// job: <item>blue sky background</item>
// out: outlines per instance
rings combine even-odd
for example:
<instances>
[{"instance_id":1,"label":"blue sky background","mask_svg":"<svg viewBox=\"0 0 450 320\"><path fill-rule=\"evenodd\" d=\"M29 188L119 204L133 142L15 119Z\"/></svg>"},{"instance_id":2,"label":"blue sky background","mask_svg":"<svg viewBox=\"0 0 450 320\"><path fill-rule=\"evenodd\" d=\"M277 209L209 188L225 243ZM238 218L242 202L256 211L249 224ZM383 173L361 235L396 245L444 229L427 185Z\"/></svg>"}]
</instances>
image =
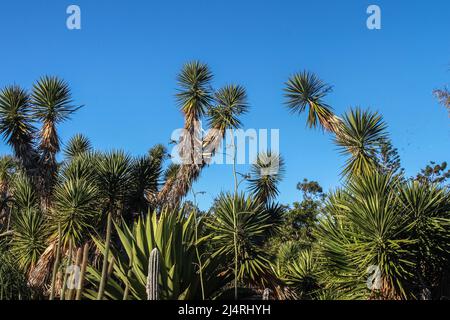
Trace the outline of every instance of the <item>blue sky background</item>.
<instances>
[{"instance_id":1,"label":"blue sky background","mask_svg":"<svg viewBox=\"0 0 450 320\"><path fill-rule=\"evenodd\" d=\"M231 82L241 84L247 88L252 111L242 119L246 128L280 128L281 150L287 165L286 177L280 187L280 202L290 203L300 198L295 184L305 177L319 181L326 190L340 185L339 173L345 160L338 153L329 135L305 127L305 116L292 116L283 105L283 84L292 73L305 69L313 71L335 88L327 100L339 115L352 106L369 107L383 114L408 175L413 175L430 160L441 161L450 160L450 121L444 108L438 105L432 94L432 90L450 83L450 18L450 0L421 1L338 0L292 1L194 0L186 1L62 0L4 1L0 2L0 87L14 83L30 88L33 82L44 74L59 75L70 83L76 103L86 105L70 121L59 126L63 142L79 131L86 134L97 149L122 148L135 155L144 153L155 143L167 143L173 130L183 126L183 118L175 104L176 76L183 63L195 58L208 63L215 74L215 88ZM232 188L231 166L222 166L206 168L194 190L208 192L198 198L201 208L207 208L215 194ZM366 10L369 4L378 4L382 11L382 30L372 32L366 28ZM82 12L82 30L72 32L66 28L66 8L71 4L80 5ZM0 143L0 153L9 152L9 148Z\"/></svg>"}]
</instances>

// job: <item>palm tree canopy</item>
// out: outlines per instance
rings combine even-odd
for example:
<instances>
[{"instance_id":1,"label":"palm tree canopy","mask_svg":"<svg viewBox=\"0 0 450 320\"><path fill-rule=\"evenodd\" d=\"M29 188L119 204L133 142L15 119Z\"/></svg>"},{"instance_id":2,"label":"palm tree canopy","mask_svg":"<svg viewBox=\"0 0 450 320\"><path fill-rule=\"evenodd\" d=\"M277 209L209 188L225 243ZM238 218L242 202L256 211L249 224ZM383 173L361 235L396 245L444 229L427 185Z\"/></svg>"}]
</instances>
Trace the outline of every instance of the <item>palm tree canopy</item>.
<instances>
[{"instance_id":1,"label":"palm tree canopy","mask_svg":"<svg viewBox=\"0 0 450 320\"><path fill-rule=\"evenodd\" d=\"M204 115L212 100L212 90L210 86L210 83L213 77L208 65L202 63L198 61L195 61L184 64L181 72L178 76L179 91L176 97L182 111L185 115L186 121L186 130L192 127L194 121L197 121Z\"/></svg>"},{"instance_id":2,"label":"palm tree canopy","mask_svg":"<svg viewBox=\"0 0 450 320\"><path fill-rule=\"evenodd\" d=\"M251 172L249 182L249 189L253 196L263 202L266 202L276 197L279 194L278 185L283 178L285 171L285 167L283 158L280 155L269 152L259 153L255 162L251 167Z\"/></svg>"},{"instance_id":3,"label":"palm tree canopy","mask_svg":"<svg viewBox=\"0 0 450 320\"><path fill-rule=\"evenodd\" d=\"M249 107L248 104L246 91L244 87L237 85L228 85L216 91L215 98L215 106L209 110L209 123L211 128L222 130L229 128L237 128L241 127L241 122L239 118L240 115L247 113Z\"/></svg>"},{"instance_id":4,"label":"palm tree canopy","mask_svg":"<svg viewBox=\"0 0 450 320\"><path fill-rule=\"evenodd\" d=\"M307 122L307 125L311 128L315 128L320 124L324 129L333 131L334 114L333 113L332 108L323 101L327 94L332 91L332 87L324 82L317 76L313 73L306 71L294 74L287 82L285 89L286 105L291 111L301 114L309 107Z\"/></svg>"},{"instance_id":5,"label":"palm tree canopy","mask_svg":"<svg viewBox=\"0 0 450 320\"><path fill-rule=\"evenodd\" d=\"M90 141L87 137L82 134L77 134L71 138L67 144L67 145L64 150L64 154L66 158L71 159L83 154L91 151L92 150L92 146Z\"/></svg>"},{"instance_id":6,"label":"palm tree canopy","mask_svg":"<svg viewBox=\"0 0 450 320\"><path fill-rule=\"evenodd\" d=\"M349 156L343 171L343 175L357 175L371 171L377 168L376 156L381 143L389 138L386 131L387 126L382 117L376 112L364 111L358 108L351 110L344 115L339 134L336 135L335 142L340 148L342 154Z\"/></svg>"},{"instance_id":7,"label":"palm tree canopy","mask_svg":"<svg viewBox=\"0 0 450 320\"><path fill-rule=\"evenodd\" d=\"M33 150L33 134L35 133L35 129L32 124L33 120L31 112L30 100L27 92L23 89L17 86L10 86L3 89L0 93L0 133L5 141L12 147L17 158L18 158L25 162L30 157Z\"/></svg>"}]
</instances>

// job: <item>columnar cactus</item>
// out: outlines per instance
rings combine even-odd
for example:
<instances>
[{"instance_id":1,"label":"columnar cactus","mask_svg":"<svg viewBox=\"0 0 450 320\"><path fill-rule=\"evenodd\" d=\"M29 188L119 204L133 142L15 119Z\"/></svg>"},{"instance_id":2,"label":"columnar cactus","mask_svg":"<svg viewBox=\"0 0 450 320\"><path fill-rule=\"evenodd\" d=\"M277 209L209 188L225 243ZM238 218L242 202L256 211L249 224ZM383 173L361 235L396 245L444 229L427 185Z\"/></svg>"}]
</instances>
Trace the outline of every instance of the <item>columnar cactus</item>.
<instances>
[{"instance_id":1,"label":"columnar cactus","mask_svg":"<svg viewBox=\"0 0 450 320\"><path fill-rule=\"evenodd\" d=\"M110 248L111 239L112 223L112 217L111 213L108 214L107 223L107 229L105 246L104 251L104 257L102 269L102 274L98 293L97 300L103 300L106 285L108 274L108 260Z\"/></svg>"},{"instance_id":2,"label":"columnar cactus","mask_svg":"<svg viewBox=\"0 0 450 320\"><path fill-rule=\"evenodd\" d=\"M151 251L149 260L148 271L147 283L146 287L148 300L159 300L159 288L158 281L160 270L160 255L159 250L156 248Z\"/></svg>"},{"instance_id":3,"label":"columnar cactus","mask_svg":"<svg viewBox=\"0 0 450 320\"><path fill-rule=\"evenodd\" d=\"M84 246L83 251L83 255L81 267L81 271L79 284L79 288L77 289L76 296L75 300L80 300L82 296L84 287L84 283L87 265L88 261L89 249L89 245L86 243Z\"/></svg>"},{"instance_id":4,"label":"columnar cactus","mask_svg":"<svg viewBox=\"0 0 450 320\"><path fill-rule=\"evenodd\" d=\"M61 241L61 226L62 225L58 224L58 235L56 253L56 257L54 263L52 277L51 283L50 298L48 299L53 300L55 296L56 284L57 275L60 262Z\"/></svg>"}]
</instances>

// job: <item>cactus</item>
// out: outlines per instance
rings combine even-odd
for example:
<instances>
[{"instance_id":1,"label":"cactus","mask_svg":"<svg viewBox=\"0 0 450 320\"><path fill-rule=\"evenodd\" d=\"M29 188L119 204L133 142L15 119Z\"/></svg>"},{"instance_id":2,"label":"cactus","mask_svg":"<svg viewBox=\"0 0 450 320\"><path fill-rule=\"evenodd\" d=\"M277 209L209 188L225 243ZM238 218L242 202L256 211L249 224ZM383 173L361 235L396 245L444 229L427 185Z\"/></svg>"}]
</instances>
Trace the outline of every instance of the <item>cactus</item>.
<instances>
[{"instance_id":1,"label":"cactus","mask_svg":"<svg viewBox=\"0 0 450 320\"><path fill-rule=\"evenodd\" d=\"M147 286L146 284L147 296L148 300L159 300L159 288L158 281L160 270L160 254L158 249L154 248L151 252L150 255L148 269Z\"/></svg>"},{"instance_id":2,"label":"cactus","mask_svg":"<svg viewBox=\"0 0 450 320\"><path fill-rule=\"evenodd\" d=\"M89 249L89 245L86 243L84 246L83 253L83 257L81 267L80 278L79 282L79 286L77 289L75 300L80 300L81 298L84 286L84 282L86 271L88 259Z\"/></svg>"},{"instance_id":3,"label":"cactus","mask_svg":"<svg viewBox=\"0 0 450 320\"><path fill-rule=\"evenodd\" d=\"M62 225L58 224L58 238L56 252L56 257L54 263L52 276L51 287L50 296L49 300L53 300L54 299L55 291L56 280L60 261L61 241L61 226Z\"/></svg>"},{"instance_id":4,"label":"cactus","mask_svg":"<svg viewBox=\"0 0 450 320\"><path fill-rule=\"evenodd\" d=\"M72 241L70 241L69 244L69 250L67 263L66 270L64 270L63 284L62 284L60 300L64 300L65 298L65 294L67 286L68 274L66 271L68 267L72 264Z\"/></svg>"},{"instance_id":5,"label":"cactus","mask_svg":"<svg viewBox=\"0 0 450 320\"><path fill-rule=\"evenodd\" d=\"M108 215L107 221L106 242L105 241L104 257L102 269L102 273L101 280L98 293L97 300L103 300L106 283L108 274L108 259L110 248L111 237L112 221L112 216L110 212Z\"/></svg>"}]
</instances>

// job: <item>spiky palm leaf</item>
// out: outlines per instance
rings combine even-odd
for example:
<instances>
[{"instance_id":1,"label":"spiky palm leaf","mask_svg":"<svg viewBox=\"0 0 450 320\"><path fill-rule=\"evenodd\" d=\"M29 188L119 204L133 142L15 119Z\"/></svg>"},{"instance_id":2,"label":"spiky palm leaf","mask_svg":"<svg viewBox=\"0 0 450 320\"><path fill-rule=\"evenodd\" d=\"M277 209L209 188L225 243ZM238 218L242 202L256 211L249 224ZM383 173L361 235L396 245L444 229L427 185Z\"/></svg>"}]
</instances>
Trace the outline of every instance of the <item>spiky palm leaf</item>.
<instances>
[{"instance_id":1,"label":"spiky palm leaf","mask_svg":"<svg viewBox=\"0 0 450 320\"><path fill-rule=\"evenodd\" d=\"M215 95L215 106L210 108L208 114L210 127L222 131L233 128L234 129L241 127L241 123L239 116L246 113L249 107L247 100L247 96L245 88L241 86L232 84L234 85L228 85L218 90Z\"/></svg>"},{"instance_id":2,"label":"spiky palm leaf","mask_svg":"<svg viewBox=\"0 0 450 320\"><path fill-rule=\"evenodd\" d=\"M90 141L87 137L82 134L77 134L71 138L67 144L67 145L64 150L64 154L67 159L72 159L76 157L89 152L92 150L92 146Z\"/></svg>"},{"instance_id":3,"label":"spiky palm leaf","mask_svg":"<svg viewBox=\"0 0 450 320\"><path fill-rule=\"evenodd\" d=\"M130 229L126 224L115 225L120 242L120 247L113 247L110 261L115 261L113 273L109 278L106 287L105 295L107 299L116 300L124 299L125 287L128 287L129 295L125 298L131 300L147 300L146 288L148 269L148 261L152 250L156 248L161 252L160 279L160 293L161 299L193 299L200 298L201 294L198 271L195 254L194 219L194 214L180 210L175 212L163 210L159 216L155 213L150 213L144 218L139 218ZM218 260L208 259L203 268L203 273L209 285L205 288L207 297L214 297L228 279L219 273L217 266ZM100 280L101 272L92 267L88 267L88 280L96 287ZM86 294L87 298L96 299L96 290L88 289ZM100 252L103 252L105 244L99 240L95 240ZM201 238L198 243L199 247L204 245L205 238Z\"/></svg>"},{"instance_id":4,"label":"spiky palm leaf","mask_svg":"<svg viewBox=\"0 0 450 320\"><path fill-rule=\"evenodd\" d=\"M430 293L435 293L436 289L444 282L443 273L447 270L450 263L450 195L447 189L431 184L416 181L412 181L401 187L400 199L409 224L408 227L408 234L415 240L414 249L416 261L415 268L415 281L418 288L420 288L417 296L421 295L421 290L430 290Z\"/></svg>"},{"instance_id":5,"label":"spiky palm leaf","mask_svg":"<svg viewBox=\"0 0 450 320\"><path fill-rule=\"evenodd\" d=\"M11 251L14 255L17 261L19 267L23 270L29 270L35 266L46 247L46 243L48 235L47 227L46 227L44 215L38 209L32 208L28 208L26 209L14 211L13 218L13 224L14 234L12 240L12 247Z\"/></svg>"},{"instance_id":6,"label":"spiky palm leaf","mask_svg":"<svg viewBox=\"0 0 450 320\"><path fill-rule=\"evenodd\" d=\"M329 282L335 285L335 290L345 292L353 297L367 297L378 294L383 298L394 299L407 297L406 287L411 275L410 271L414 263L411 251L414 240L405 235L408 227L407 219L401 214L402 210L397 197L397 182L388 175L382 175L375 172L368 175L355 176L348 183L342 193L330 198L331 203L325 209L329 217L322 220L318 228L318 236L325 260L323 264L329 273ZM379 286L372 291L367 287L368 269L374 267L379 269L380 273Z\"/></svg>"},{"instance_id":7,"label":"spiky palm leaf","mask_svg":"<svg viewBox=\"0 0 450 320\"><path fill-rule=\"evenodd\" d=\"M341 153L348 156L343 172L343 176L351 176L365 174L377 169L377 164L376 157L381 141L389 139L386 131L387 127L381 115L376 112L364 111L359 108L355 109L351 109L348 113L344 115L343 120L339 134L336 135L335 142L341 148Z\"/></svg>"},{"instance_id":8,"label":"spiky palm leaf","mask_svg":"<svg viewBox=\"0 0 450 320\"><path fill-rule=\"evenodd\" d=\"M193 128L194 122L199 120L206 112L212 99L212 91L210 85L213 76L208 66L198 61L195 61L184 64L181 72L178 76L179 91L177 94L177 100L185 117L185 128L189 131Z\"/></svg>"},{"instance_id":9,"label":"spiky palm leaf","mask_svg":"<svg viewBox=\"0 0 450 320\"><path fill-rule=\"evenodd\" d=\"M33 185L28 177L23 173L19 172L18 174L14 176L12 185L13 201L16 208L20 210L31 209L38 207L38 195Z\"/></svg>"},{"instance_id":10,"label":"spiky palm leaf","mask_svg":"<svg viewBox=\"0 0 450 320\"><path fill-rule=\"evenodd\" d=\"M278 185L282 181L285 170L284 161L280 155L269 152L264 152L259 154L258 155L256 161L251 167L251 172L249 182L249 189L255 198L265 203L275 198L279 194Z\"/></svg>"},{"instance_id":11,"label":"spiky palm leaf","mask_svg":"<svg viewBox=\"0 0 450 320\"><path fill-rule=\"evenodd\" d=\"M104 208L114 215L118 214L117 210L123 210L126 198L129 193L132 184L133 162L131 157L122 151L112 151L105 154L98 156L96 166L96 182L100 197L103 204Z\"/></svg>"},{"instance_id":12,"label":"spiky palm leaf","mask_svg":"<svg viewBox=\"0 0 450 320\"><path fill-rule=\"evenodd\" d=\"M250 197L248 199L242 194L234 196L230 194L221 194L217 200L214 209L213 215L208 223L212 236L211 240L214 248L213 256L225 256L228 262L226 265L230 274L234 271L235 248L234 236L237 235L237 248L238 270L237 275L239 280L247 284L266 286L271 284L272 277L268 255L264 251L261 246L273 224L269 223L270 217L265 210L263 205L258 201ZM234 212L236 215L236 229L234 222Z\"/></svg>"},{"instance_id":13,"label":"spiky palm leaf","mask_svg":"<svg viewBox=\"0 0 450 320\"><path fill-rule=\"evenodd\" d=\"M156 200L156 196L159 188L162 172L162 168L163 162L166 156L166 150L164 146L160 145L157 145L152 148L147 156L140 157L134 160L132 171L132 187L129 199L130 205L137 212L142 213L147 212L149 204L154 207Z\"/></svg>"},{"instance_id":14,"label":"spiky palm leaf","mask_svg":"<svg viewBox=\"0 0 450 320\"><path fill-rule=\"evenodd\" d=\"M323 101L327 94L332 91L332 87L324 82L313 73L306 71L294 74L287 82L285 90L286 103L287 107L292 111L300 114L304 112L308 106L309 110L307 120L307 125L311 128L316 128L319 124L326 130L335 132L339 123L339 119L333 114L332 108Z\"/></svg>"},{"instance_id":15,"label":"spiky palm leaf","mask_svg":"<svg viewBox=\"0 0 450 320\"><path fill-rule=\"evenodd\" d=\"M32 299L32 293L30 289L27 284L26 274L18 267L13 255L8 250L8 246L7 246L0 242L0 300L28 300Z\"/></svg>"},{"instance_id":16,"label":"spiky palm leaf","mask_svg":"<svg viewBox=\"0 0 450 320\"><path fill-rule=\"evenodd\" d=\"M57 77L47 76L43 76L33 87L33 91L31 97L31 101L33 108L33 116L42 122L42 127L40 133L41 140L40 145L43 151L53 155L60 150L60 143L56 128L57 124L69 119L70 115L80 108L73 105L70 89L67 83L63 80Z\"/></svg>"},{"instance_id":17,"label":"spiky palm leaf","mask_svg":"<svg viewBox=\"0 0 450 320\"><path fill-rule=\"evenodd\" d=\"M23 89L17 86L11 86L3 89L0 93L0 133L7 144L11 146L16 157L21 160L26 169L29 170L35 168L37 154L34 148L33 136L35 129L32 124L32 117L29 97L27 92Z\"/></svg>"},{"instance_id":18,"label":"spiky palm leaf","mask_svg":"<svg viewBox=\"0 0 450 320\"><path fill-rule=\"evenodd\" d=\"M83 244L85 240L89 238L90 233L94 231L99 219L100 213L97 208L98 202L98 191L92 182L82 179L69 179L56 186L54 194L54 205L51 217L54 235L57 236L58 231L57 226L61 225L61 245L67 245L70 241L74 246L79 246Z\"/></svg>"}]
</instances>

